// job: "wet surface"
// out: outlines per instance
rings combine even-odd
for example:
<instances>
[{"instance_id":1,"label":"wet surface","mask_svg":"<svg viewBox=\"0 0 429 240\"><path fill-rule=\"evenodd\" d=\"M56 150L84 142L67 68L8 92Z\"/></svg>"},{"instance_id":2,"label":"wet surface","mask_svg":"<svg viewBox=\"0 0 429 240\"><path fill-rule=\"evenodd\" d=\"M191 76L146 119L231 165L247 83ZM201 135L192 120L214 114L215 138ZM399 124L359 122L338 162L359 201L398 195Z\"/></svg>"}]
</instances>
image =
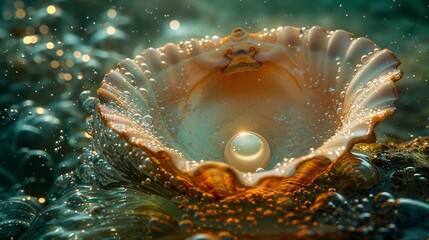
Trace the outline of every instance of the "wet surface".
<instances>
[{"instance_id":1,"label":"wet surface","mask_svg":"<svg viewBox=\"0 0 429 240\"><path fill-rule=\"evenodd\" d=\"M0 235L2 239L65 238L173 238L272 239L283 237L306 239L338 238L419 239L428 238L429 227L424 219L429 219L429 168L429 139L416 137L429 135L428 81L429 45L429 7L426 1L380 1L376 3L318 2L317 7L307 8L314 2L236 1L180 1L173 8L170 1L145 2L137 1L90 2L86 1L6 1L1 4L0 41L0 70ZM170 41L177 42L193 37L200 38L206 35L226 35L237 26L252 32L286 25L302 27L320 25L328 29L343 29L371 39L381 47L391 49L402 62L401 68L405 75L398 85L399 102L397 112L376 128L379 143L355 146L354 155L347 156L304 185L291 181L284 183L290 191L277 192L259 189L232 197L214 197L193 192L179 184L181 180L142 174L139 167L152 167L143 159L134 165L118 164L114 165L90 143L90 136L101 129L94 129L89 114L97 102L93 97L104 74L114 67L122 59L133 56L149 47L159 47ZM82 104L78 99L83 90L90 90L82 99L90 99Z\"/></svg>"}]
</instances>

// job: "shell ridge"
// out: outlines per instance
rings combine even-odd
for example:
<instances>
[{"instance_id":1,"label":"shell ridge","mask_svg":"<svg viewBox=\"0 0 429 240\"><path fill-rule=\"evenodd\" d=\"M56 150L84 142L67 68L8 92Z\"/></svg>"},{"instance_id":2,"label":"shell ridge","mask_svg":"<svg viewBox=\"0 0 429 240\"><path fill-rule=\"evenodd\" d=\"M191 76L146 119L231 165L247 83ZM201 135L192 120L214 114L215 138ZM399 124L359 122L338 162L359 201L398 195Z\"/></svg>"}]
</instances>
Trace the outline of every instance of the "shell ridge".
<instances>
[{"instance_id":1,"label":"shell ridge","mask_svg":"<svg viewBox=\"0 0 429 240\"><path fill-rule=\"evenodd\" d=\"M370 113L372 115L379 111L386 110L395 110L394 102L397 100L397 96L394 84L390 80L386 79L384 81L380 81L377 86L368 89L365 97L360 97L357 101L361 102L361 106L366 113L369 111L375 111ZM351 119L356 113L351 112L349 115Z\"/></svg>"},{"instance_id":2,"label":"shell ridge","mask_svg":"<svg viewBox=\"0 0 429 240\"><path fill-rule=\"evenodd\" d=\"M358 90L360 89L364 89L366 85L370 84L375 84L379 81L383 81L383 76L389 75L388 76L392 75L392 72L400 72L396 68L399 64L395 57L387 50L382 50L373 55L362 67L359 71L353 78L350 82L346 92L346 97L344 103L344 108L349 108L350 105L354 103L356 98L362 94L351 94L354 93L359 93ZM387 70L392 69L389 71Z\"/></svg>"},{"instance_id":3,"label":"shell ridge","mask_svg":"<svg viewBox=\"0 0 429 240\"><path fill-rule=\"evenodd\" d=\"M130 105L135 105L140 113L145 114L149 113L149 107L147 102L148 98L147 100L142 94L142 92L137 89L129 80L131 80L130 77L121 73L124 77L125 84L127 91L127 95L126 93L125 99L130 99ZM129 73L135 68L126 67L127 73ZM132 81L134 81L135 77L136 76L131 73L133 78ZM128 61L132 62L131 60Z\"/></svg>"},{"instance_id":4,"label":"shell ridge","mask_svg":"<svg viewBox=\"0 0 429 240\"><path fill-rule=\"evenodd\" d=\"M143 70L138 64L137 60L136 62L137 57L134 59L127 59L121 62L120 65L121 67L125 68L127 72L131 73L133 77L132 81L136 82L133 84L134 88L137 87L139 88L138 91L132 92L139 98L146 102L147 101L152 101L153 103L154 99L153 98L151 99L149 94L147 94L147 91L154 90L149 82L150 80L144 75Z\"/></svg>"},{"instance_id":5,"label":"shell ridge","mask_svg":"<svg viewBox=\"0 0 429 240\"><path fill-rule=\"evenodd\" d=\"M111 104L113 103L119 107L123 108L124 109L130 110L132 109L132 105L127 102L126 103L126 98L122 93L122 92L113 86L109 84L103 84L97 91L102 103L100 104Z\"/></svg>"},{"instance_id":6,"label":"shell ridge","mask_svg":"<svg viewBox=\"0 0 429 240\"><path fill-rule=\"evenodd\" d=\"M344 56L347 50L354 39L353 34L343 30L337 30L333 32L329 38L328 45L328 56L331 58L336 59L336 61L341 60Z\"/></svg>"},{"instance_id":7,"label":"shell ridge","mask_svg":"<svg viewBox=\"0 0 429 240\"><path fill-rule=\"evenodd\" d=\"M295 67L300 65L294 60L298 58L297 57L296 53L299 52L302 47L301 45L300 34L302 33L301 29L289 26L279 30L277 34L277 39L276 44L282 47L282 48L287 47L280 52L284 53L281 55L287 56L287 60L292 63ZM296 54L293 57L292 54Z\"/></svg>"},{"instance_id":8,"label":"shell ridge","mask_svg":"<svg viewBox=\"0 0 429 240\"><path fill-rule=\"evenodd\" d=\"M111 128L115 130L115 132L124 137L135 145L138 146L144 146L145 149L152 151L158 151L163 148L163 144L157 140L157 138L139 124L130 119L126 116L122 115L122 113L116 109L112 108L103 105L99 105L99 110L100 116L103 122ZM151 146L155 146L155 149L151 148Z\"/></svg>"},{"instance_id":9,"label":"shell ridge","mask_svg":"<svg viewBox=\"0 0 429 240\"><path fill-rule=\"evenodd\" d=\"M152 95L147 93L156 91L156 87L154 83L154 79L151 79L153 74L152 73L149 68L149 67L145 62L145 60L142 54L145 52L142 52L142 53L136 56L133 60L138 69L134 69L134 73L136 84L136 85L142 93L143 94L145 94L144 99L146 99L151 103L156 103L156 98Z\"/></svg>"},{"instance_id":10,"label":"shell ridge","mask_svg":"<svg viewBox=\"0 0 429 240\"><path fill-rule=\"evenodd\" d=\"M346 85L353 79L358 64L361 64L361 57L364 55L368 55L369 53L374 51L377 47L372 41L366 38L357 38L352 40L344 56L341 61L340 66L340 73L339 80L344 84L342 90L346 90L344 89L349 86Z\"/></svg>"},{"instance_id":11,"label":"shell ridge","mask_svg":"<svg viewBox=\"0 0 429 240\"><path fill-rule=\"evenodd\" d=\"M163 70L163 67L161 63L161 60L158 49L153 48L149 48L146 50L141 54L145 61L145 62L148 66L148 68L152 74L155 74Z\"/></svg>"},{"instance_id":12,"label":"shell ridge","mask_svg":"<svg viewBox=\"0 0 429 240\"><path fill-rule=\"evenodd\" d=\"M371 53L376 49L378 49L378 46L372 41L367 38L363 37L359 37L359 38L354 39L349 47L345 56L345 61L351 64L353 67L361 63L361 58L363 55L367 55Z\"/></svg>"},{"instance_id":13,"label":"shell ridge","mask_svg":"<svg viewBox=\"0 0 429 240\"><path fill-rule=\"evenodd\" d=\"M103 93L103 101L107 102L112 101L126 109L138 109L139 112L143 113L148 111L148 106L139 92L129 82L125 80L125 78L122 73L117 70L112 72L105 76L104 82L99 90L104 89L104 93L100 92L99 95ZM126 91L126 95L124 94Z\"/></svg>"},{"instance_id":14,"label":"shell ridge","mask_svg":"<svg viewBox=\"0 0 429 240\"><path fill-rule=\"evenodd\" d=\"M341 30L336 30L331 36L329 40L328 45L327 55L329 59L333 59L328 62L333 64L326 64L325 67L326 72L328 72L327 79L334 79L336 80L331 80L334 85L333 88L337 94L338 97L346 86L347 80L348 75L344 73L343 69L346 69L347 65L344 60L346 53L354 39L352 34L348 32Z\"/></svg>"},{"instance_id":15,"label":"shell ridge","mask_svg":"<svg viewBox=\"0 0 429 240\"><path fill-rule=\"evenodd\" d=\"M322 88L326 90L325 86L327 86L326 82L331 81L331 79L324 79L324 71L323 67L326 56L326 48L328 42L326 29L325 30L320 27L312 27L308 32L308 67L310 82L316 87L322 84Z\"/></svg>"},{"instance_id":16,"label":"shell ridge","mask_svg":"<svg viewBox=\"0 0 429 240\"><path fill-rule=\"evenodd\" d=\"M135 82L136 87L138 87L143 100L147 100L149 104L157 105L157 101L155 96L147 93L151 92L155 92L157 89L154 78L152 78L154 74L152 73L152 69L146 63L145 57L141 54L137 55L133 60L134 64L127 62L128 70L133 74Z\"/></svg>"},{"instance_id":17,"label":"shell ridge","mask_svg":"<svg viewBox=\"0 0 429 240\"><path fill-rule=\"evenodd\" d=\"M169 43L162 48L162 49L165 55L166 64L169 66L173 66L180 63L182 60L182 59L178 50L178 46L174 44L170 43Z\"/></svg>"},{"instance_id":18,"label":"shell ridge","mask_svg":"<svg viewBox=\"0 0 429 240\"><path fill-rule=\"evenodd\" d=\"M228 60L224 55L223 51L220 50L224 48L213 48L215 47L211 45L209 49L207 45L205 50L201 42L201 41L196 40L192 40L191 43L192 48L191 53L192 51L192 57L194 57L198 56L196 59L198 65L203 68L207 69L211 69L219 67L222 67L227 65L229 61Z\"/></svg>"}]
</instances>

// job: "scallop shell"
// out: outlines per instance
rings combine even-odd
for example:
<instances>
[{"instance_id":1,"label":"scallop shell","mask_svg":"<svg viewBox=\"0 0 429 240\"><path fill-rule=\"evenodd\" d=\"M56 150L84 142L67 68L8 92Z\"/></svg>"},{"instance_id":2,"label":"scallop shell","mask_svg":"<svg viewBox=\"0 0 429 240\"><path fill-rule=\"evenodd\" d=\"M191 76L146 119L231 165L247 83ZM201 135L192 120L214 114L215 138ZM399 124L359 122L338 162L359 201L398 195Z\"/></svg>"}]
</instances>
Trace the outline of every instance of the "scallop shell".
<instances>
[{"instance_id":1,"label":"scallop shell","mask_svg":"<svg viewBox=\"0 0 429 240\"><path fill-rule=\"evenodd\" d=\"M98 114L101 120L100 126L114 132L126 143L138 149L159 169L203 190L219 195L227 195L232 192L266 183L269 178L286 178L295 174L304 161L312 162L316 159L327 159L331 162L348 153L355 143L374 141L374 126L394 112L397 98L394 82L401 78L402 72L396 68L400 63L393 53L386 49L382 50L367 38L354 38L352 34L342 30L328 31L320 27L305 29L287 26L252 34L238 28L225 38L213 37L166 45L158 49L149 48L134 58L121 61L117 68L107 73L97 93L99 97ZM224 157L225 147L232 136L242 131L252 131L265 138L270 149L269 159L264 168L249 172L239 164L234 166L226 163Z\"/></svg>"}]
</instances>

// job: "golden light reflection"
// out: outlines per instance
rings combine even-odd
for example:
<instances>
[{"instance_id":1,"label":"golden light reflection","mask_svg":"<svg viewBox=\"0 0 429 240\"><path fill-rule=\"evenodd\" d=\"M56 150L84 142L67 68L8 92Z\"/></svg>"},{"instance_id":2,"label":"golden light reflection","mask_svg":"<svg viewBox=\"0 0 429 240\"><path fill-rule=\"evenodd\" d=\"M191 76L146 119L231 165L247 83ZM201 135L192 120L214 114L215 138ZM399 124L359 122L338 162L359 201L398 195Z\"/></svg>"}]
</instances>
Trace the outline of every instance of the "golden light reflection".
<instances>
[{"instance_id":1,"label":"golden light reflection","mask_svg":"<svg viewBox=\"0 0 429 240\"><path fill-rule=\"evenodd\" d=\"M15 13L15 14L18 19L22 19L25 18L26 14L25 10L23 9L17 9Z\"/></svg>"},{"instance_id":2,"label":"golden light reflection","mask_svg":"<svg viewBox=\"0 0 429 240\"><path fill-rule=\"evenodd\" d=\"M69 73L64 73L63 78L65 79L63 80L70 81L72 79L72 75Z\"/></svg>"},{"instance_id":3,"label":"golden light reflection","mask_svg":"<svg viewBox=\"0 0 429 240\"><path fill-rule=\"evenodd\" d=\"M82 60L85 62L89 62L90 60L90 56L88 54L84 54L83 56L82 54Z\"/></svg>"},{"instance_id":4,"label":"golden light reflection","mask_svg":"<svg viewBox=\"0 0 429 240\"><path fill-rule=\"evenodd\" d=\"M56 55L59 56L63 56L64 52L63 50L59 49L56 51Z\"/></svg>"},{"instance_id":5,"label":"golden light reflection","mask_svg":"<svg viewBox=\"0 0 429 240\"><path fill-rule=\"evenodd\" d=\"M30 35L23 37L23 39L22 40L24 44L33 44L37 43L37 42L39 39L37 35Z\"/></svg>"},{"instance_id":6,"label":"golden light reflection","mask_svg":"<svg viewBox=\"0 0 429 240\"><path fill-rule=\"evenodd\" d=\"M60 64L57 60L53 60L53 62L52 60L50 64L52 68L57 68L61 65Z\"/></svg>"},{"instance_id":7,"label":"golden light reflection","mask_svg":"<svg viewBox=\"0 0 429 240\"><path fill-rule=\"evenodd\" d=\"M46 43L47 50L48 49L53 49L55 46L53 42L50 42Z\"/></svg>"},{"instance_id":8,"label":"golden light reflection","mask_svg":"<svg viewBox=\"0 0 429 240\"><path fill-rule=\"evenodd\" d=\"M27 36L23 37L23 43L26 44L30 44L31 42L31 37L30 36Z\"/></svg>"},{"instance_id":9,"label":"golden light reflection","mask_svg":"<svg viewBox=\"0 0 429 240\"><path fill-rule=\"evenodd\" d=\"M169 25L172 30L178 30L180 27L180 22L177 20L172 20Z\"/></svg>"},{"instance_id":10,"label":"golden light reflection","mask_svg":"<svg viewBox=\"0 0 429 240\"><path fill-rule=\"evenodd\" d=\"M52 15L53 13L54 15L57 10L55 6L53 5L49 5L46 9L47 13Z\"/></svg>"},{"instance_id":11,"label":"golden light reflection","mask_svg":"<svg viewBox=\"0 0 429 240\"><path fill-rule=\"evenodd\" d=\"M115 18L117 15L117 11L114 9L109 9L107 12L107 16L111 19Z\"/></svg>"},{"instance_id":12,"label":"golden light reflection","mask_svg":"<svg viewBox=\"0 0 429 240\"><path fill-rule=\"evenodd\" d=\"M116 33L116 28L112 26L108 26L106 29L107 34L112 35Z\"/></svg>"},{"instance_id":13,"label":"golden light reflection","mask_svg":"<svg viewBox=\"0 0 429 240\"><path fill-rule=\"evenodd\" d=\"M82 55L80 51L75 51L74 50L73 55L75 58L80 58Z\"/></svg>"},{"instance_id":14,"label":"golden light reflection","mask_svg":"<svg viewBox=\"0 0 429 240\"><path fill-rule=\"evenodd\" d=\"M43 114L45 111L45 109L41 107L37 107L36 109L36 113L39 114Z\"/></svg>"}]
</instances>

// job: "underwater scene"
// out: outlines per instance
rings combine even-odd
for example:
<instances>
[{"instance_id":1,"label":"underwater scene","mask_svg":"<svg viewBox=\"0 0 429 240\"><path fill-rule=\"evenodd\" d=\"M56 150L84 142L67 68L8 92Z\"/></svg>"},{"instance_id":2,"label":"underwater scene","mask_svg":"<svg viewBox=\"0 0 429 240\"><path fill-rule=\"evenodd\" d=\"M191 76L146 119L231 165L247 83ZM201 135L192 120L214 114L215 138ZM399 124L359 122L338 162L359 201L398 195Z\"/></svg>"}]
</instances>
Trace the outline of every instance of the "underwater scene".
<instances>
[{"instance_id":1,"label":"underwater scene","mask_svg":"<svg viewBox=\"0 0 429 240\"><path fill-rule=\"evenodd\" d=\"M292 239L429 239L429 2L425 0L335 1L209 0L111 0L107 1L69 0L1 0L0 9L0 239Z\"/></svg>"}]
</instances>

